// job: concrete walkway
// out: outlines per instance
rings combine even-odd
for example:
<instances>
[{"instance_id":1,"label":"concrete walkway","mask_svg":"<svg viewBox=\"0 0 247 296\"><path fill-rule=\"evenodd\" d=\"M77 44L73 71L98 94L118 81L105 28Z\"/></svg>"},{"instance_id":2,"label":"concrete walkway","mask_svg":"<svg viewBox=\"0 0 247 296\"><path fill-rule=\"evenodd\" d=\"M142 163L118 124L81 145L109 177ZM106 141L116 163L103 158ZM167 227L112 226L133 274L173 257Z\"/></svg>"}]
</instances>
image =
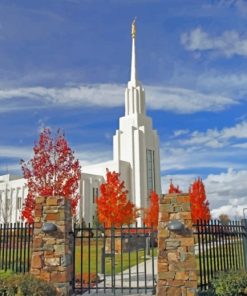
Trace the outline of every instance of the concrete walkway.
<instances>
[{"instance_id":1,"label":"concrete walkway","mask_svg":"<svg viewBox=\"0 0 247 296\"><path fill-rule=\"evenodd\" d=\"M153 286L152 259L146 261L146 285L148 288L145 294L145 262L138 264L138 268L135 266L131 267L129 273L129 269L123 271L123 275L120 273L115 276L115 281L113 280L111 276L105 276L105 286L109 289L106 289L105 294L103 289L104 285L104 280L98 284L98 294L95 289L90 291L90 295L87 291L82 296L95 295L101 296L103 295L107 296L118 295L130 295L134 296L147 295L153 295L152 286ZM154 259L154 273L155 279L157 274L157 256ZM115 289L116 287L115 293L108 287L112 287L114 282L115 282ZM132 287L136 287L134 288L128 289L130 286L130 282ZM123 287L123 292L121 289L121 282ZM141 288L137 291L137 285ZM101 280L103 280L104 278L101 274ZM137 269L138 271L138 277L137 274ZM130 277L128 276L130 272Z\"/></svg>"}]
</instances>

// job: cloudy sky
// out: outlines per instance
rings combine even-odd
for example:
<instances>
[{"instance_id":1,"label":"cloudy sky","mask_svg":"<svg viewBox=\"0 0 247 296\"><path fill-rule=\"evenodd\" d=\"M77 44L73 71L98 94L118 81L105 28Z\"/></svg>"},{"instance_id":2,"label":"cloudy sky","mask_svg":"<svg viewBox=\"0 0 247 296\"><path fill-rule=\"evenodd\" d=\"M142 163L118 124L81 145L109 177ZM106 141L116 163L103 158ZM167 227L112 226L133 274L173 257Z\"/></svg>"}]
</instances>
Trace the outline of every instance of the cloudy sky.
<instances>
[{"instance_id":1,"label":"cloudy sky","mask_svg":"<svg viewBox=\"0 0 247 296\"><path fill-rule=\"evenodd\" d=\"M21 158L27 160L32 156L32 147L42 127L62 128L71 146L83 165L105 161L112 159L112 137L118 127L118 118L124 114L124 90L129 79L131 38L130 27L133 18L137 17L137 31L138 75L146 90L148 113L160 135L161 162L163 191L166 191L171 177L175 184L179 184L183 191L187 191L190 184L199 176L203 178L213 216L225 213L235 217L243 214L243 208L247 208L247 27L247 0L58 0L44 0L40 1L26 0L0 0L0 174L9 173L20 174L19 162Z\"/></svg>"}]
</instances>

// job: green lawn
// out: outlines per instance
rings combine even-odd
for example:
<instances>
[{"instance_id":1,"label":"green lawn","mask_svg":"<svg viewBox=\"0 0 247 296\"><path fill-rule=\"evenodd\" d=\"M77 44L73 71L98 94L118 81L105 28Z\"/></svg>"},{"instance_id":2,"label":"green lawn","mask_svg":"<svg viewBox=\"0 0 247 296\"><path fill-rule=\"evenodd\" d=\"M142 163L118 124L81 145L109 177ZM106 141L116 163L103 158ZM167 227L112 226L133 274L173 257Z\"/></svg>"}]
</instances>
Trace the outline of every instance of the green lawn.
<instances>
[{"instance_id":1,"label":"green lawn","mask_svg":"<svg viewBox=\"0 0 247 296\"><path fill-rule=\"evenodd\" d=\"M76 247L75 258L75 267L76 273L95 273L102 273L102 254L103 240L99 238L98 243L92 239L90 243L90 250L86 241L83 242L83 249L78 243ZM150 258L145 255L143 250L134 251L128 252L117 253L112 255L105 256L104 265L105 263L105 274L110 275L115 268L115 274L144 261L146 257L146 259ZM16 249L8 249L4 251L4 255L1 251L0 254L0 270L3 266L3 269L10 269L14 268L20 271L20 261L22 266L21 271L24 271L24 256L25 258L25 264L27 270L28 260L27 261L28 254L27 249L22 248L22 252ZM154 255L158 254L157 253L157 247L153 251ZM150 250L151 256L152 254L152 250ZM30 254L31 256L31 249Z\"/></svg>"},{"instance_id":2,"label":"green lawn","mask_svg":"<svg viewBox=\"0 0 247 296\"><path fill-rule=\"evenodd\" d=\"M0 254L0 269L12 269L19 272L20 271L24 272L23 271L28 269L28 251L26 247L26 249L22 248L22 250L18 249L19 250L15 249L10 248L6 249L5 248L4 254L1 249ZM29 257L31 253L31 249L30 252Z\"/></svg>"},{"instance_id":3,"label":"green lawn","mask_svg":"<svg viewBox=\"0 0 247 296\"><path fill-rule=\"evenodd\" d=\"M205 283L211 280L209 279L213 277L219 272L226 270L239 270L244 268L244 259L243 246L242 242L233 240L231 243L217 248L216 250L216 245L212 244L210 249L205 248L203 254L202 252L203 257L200 263L199 259L199 255L196 255L197 267L198 272L201 266L202 275L202 279ZM198 277L198 282L200 281L200 277ZM207 277L209 272L209 278Z\"/></svg>"},{"instance_id":4,"label":"green lawn","mask_svg":"<svg viewBox=\"0 0 247 296\"><path fill-rule=\"evenodd\" d=\"M75 267L76 273L88 273L90 270L90 273L101 273L102 262L102 250L103 244L102 240L98 240L98 244L97 242L92 240L90 246L90 251L88 246L84 245L81 250L81 246L76 246L76 262ZM144 255L144 250L134 250L131 252L124 252L116 254L106 256L104 261L105 263L105 271L107 275L110 275L115 268L115 274L144 261L146 257L146 259L151 258ZM158 254L157 253L157 248L154 249L154 255ZM152 249L151 252L152 255Z\"/></svg>"}]
</instances>

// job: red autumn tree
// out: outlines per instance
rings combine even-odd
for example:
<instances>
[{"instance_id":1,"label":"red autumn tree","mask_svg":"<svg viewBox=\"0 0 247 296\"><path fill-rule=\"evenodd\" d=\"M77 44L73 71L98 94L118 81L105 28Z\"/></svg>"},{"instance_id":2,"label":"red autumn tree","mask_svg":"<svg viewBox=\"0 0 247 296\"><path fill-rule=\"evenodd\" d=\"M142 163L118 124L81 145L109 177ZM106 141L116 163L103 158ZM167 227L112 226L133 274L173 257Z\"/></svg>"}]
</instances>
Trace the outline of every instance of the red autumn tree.
<instances>
[{"instance_id":1,"label":"red autumn tree","mask_svg":"<svg viewBox=\"0 0 247 296\"><path fill-rule=\"evenodd\" d=\"M81 174L79 161L74 158L74 153L69 146L63 134L58 130L55 139L52 138L51 131L46 127L40 134L38 142L34 146L34 157L27 162L21 161L21 165L24 177L27 180L28 194L25 200L22 212L22 218L29 222L33 222L34 220L33 212L35 205L35 198L38 196L42 196L46 197L51 196L62 196L70 200L71 204L72 214L75 214L77 204L80 197L77 191Z\"/></svg>"},{"instance_id":2,"label":"red autumn tree","mask_svg":"<svg viewBox=\"0 0 247 296\"><path fill-rule=\"evenodd\" d=\"M204 220L208 221L211 217L209 207L209 202L207 201L204 184L203 185L202 179L198 178L198 179L194 181L189 190L189 194L191 203L192 219L194 223L198 220Z\"/></svg>"},{"instance_id":3,"label":"red autumn tree","mask_svg":"<svg viewBox=\"0 0 247 296\"><path fill-rule=\"evenodd\" d=\"M100 189L100 196L95 203L97 203L98 217L99 222L103 224L107 227L111 227L113 225L118 227L124 224L130 224L136 221L137 215L137 210L132 202L127 199L127 195L128 191L125 189L124 182L119 180L120 174L115 172L116 171L111 172L107 169L106 179L106 183L101 184Z\"/></svg>"},{"instance_id":4,"label":"red autumn tree","mask_svg":"<svg viewBox=\"0 0 247 296\"><path fill-rule=\"evenodd\" d=\"M170 182L170 186L168 192L169 194L174 193L178 193L178 194L183 192L179 189L179 186L177 186L175 187L172 182L172 179Z\"/></svg>"},{"instance_id":5,"label":"red autumn tree","mask_svg":"<svg viewBox=\"0 0 247 296\"><path fill-rule=\"evenodd\" d=\"M150 198L150 204L149 208L144 210L144 217L143 221L145 225L149 227L153 227L156 231L157 230L158 224L159 206L159 198L156 192L152 192Z\"/></svg>"}]
</instances>

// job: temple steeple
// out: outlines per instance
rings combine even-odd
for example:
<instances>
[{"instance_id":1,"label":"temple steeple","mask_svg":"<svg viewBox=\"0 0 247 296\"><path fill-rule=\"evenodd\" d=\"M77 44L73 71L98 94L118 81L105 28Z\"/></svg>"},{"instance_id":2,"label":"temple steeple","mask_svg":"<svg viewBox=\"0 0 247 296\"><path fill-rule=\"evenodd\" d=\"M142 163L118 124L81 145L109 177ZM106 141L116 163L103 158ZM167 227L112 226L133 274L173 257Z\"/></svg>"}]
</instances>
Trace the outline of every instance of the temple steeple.
<instances>
[{"instance_id":1,"label":"temple steeple","mask_svg":"<svg viewBox=\"0 0 247 296\"><path fill-rule=\"evenodd\" d=\"M141 114L145 115L145 93L143 88L140 82L137 78L137 68L136 47L136 19L134 19L132 23L131 33L132 41L131 67L130 76L130 80L128 83L128 87L126 88L125 95L125 114L126 116L136 114Z\"/></svg>"},{"instance_id":2,"label":"temple steeple","mask_svg":"<svg viewBox=\"0 0 247 296\"><path fill-rule=\"evenodd\" d=\"M136 47L137 38L136 20L133 20L131 28L131 34L130 39L132 43L130 69L130 79L125 90L125 115L119 119L119 128L116 132L113 142L114 143L113 156L114 161L119 165L119 171L128 189L128 198L135 204L137 208L147 208L149 205L149 196L151 191L161 194L160 171L159 144L159 139L157 133L152 126L152 119L146 115L145 98L145 92L141 83L138 79L137 70L137 55L138 51Z\"/></svg>"},{"instance_id":3,"label":"temple steeple","mask_svg":"<svg viewBox=\"0 0 247 296\"><path fill-rule=\"evenodd\" d=\"M132 39L132 48L131 65L131 81L134 85L135 82L137 82L137 75L136 58L135 40L136 38L136 19L134 19L132 23L132 29L131 33Z\"/></svg>"}]
</instances>

